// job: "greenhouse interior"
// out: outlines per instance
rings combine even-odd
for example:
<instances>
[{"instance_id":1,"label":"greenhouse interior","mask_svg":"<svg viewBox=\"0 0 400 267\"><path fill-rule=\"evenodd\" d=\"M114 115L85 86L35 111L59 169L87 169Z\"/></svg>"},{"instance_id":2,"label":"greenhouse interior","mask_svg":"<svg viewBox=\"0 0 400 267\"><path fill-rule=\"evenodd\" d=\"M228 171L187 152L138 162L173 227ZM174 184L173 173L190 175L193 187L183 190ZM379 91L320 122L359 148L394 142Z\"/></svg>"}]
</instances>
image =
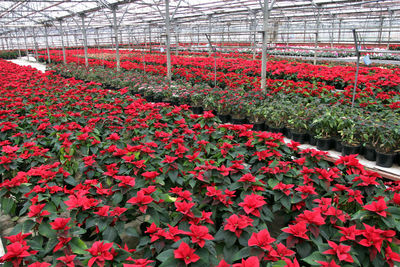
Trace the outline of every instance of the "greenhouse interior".
<instances>
[{"instance_id":1,"label":"greenhouse interior","mask_svg":"<svg viewBox=\"0 0 400 267\"><path fill-rule=\"evenodd\" d=\"M2 0L0 7L0 267L119 266L123 267L168 266L219 267L400 266L400 0L394 0L97 0Z\"/></svg>"}]
</instances>

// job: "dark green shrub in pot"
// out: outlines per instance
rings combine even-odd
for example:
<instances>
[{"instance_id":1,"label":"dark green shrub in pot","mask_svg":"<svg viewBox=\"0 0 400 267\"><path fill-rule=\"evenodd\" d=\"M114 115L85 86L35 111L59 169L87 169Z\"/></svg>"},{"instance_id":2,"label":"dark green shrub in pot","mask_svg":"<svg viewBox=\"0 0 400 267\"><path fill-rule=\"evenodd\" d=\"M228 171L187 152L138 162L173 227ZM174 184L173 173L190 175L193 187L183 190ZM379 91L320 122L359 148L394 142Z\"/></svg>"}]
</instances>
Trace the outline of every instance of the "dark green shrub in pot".
<instances>
[{"instance_id":1,"label":"dark green shrub in pot","mask_svg":"<svg viewBox=\"0 0 400 267\"><path fill-rule=\"evenodd\" d=\"M329 106L322 106L321 115L315 118L310 126L315 134L315 138L317 139L317 148L321 150L328 150L332 148L334 144L332 137L336 134L337 128L337 119L335 115L331 110Z\"/></svg>"},{"instance_id":2,"label":"dark green shrub in pot","mask_svg":"<svg viewBox=\"0 0 400 267\"><path fill-rule=\"evenodd\" d=\"M330 108L330 107L325 106L322 108L322 112L321 116L317 116L313 121L311 126L316 135L315 136L316 138L321 139L327 139L331 138L335 135L337 127L337 121L335 116L332 112Z\"/></svg>"},{"instance_id":3,"label":"dark green shrub in pot","mask_svg":"<svg viewBox=\"0 0 400 267\"><path fill-rule=\"evenodd\" d=\"M246 114L248 118L250 123L264 123L265 121L264 112L264 108L260 106L251 104L247 104L249 105L245 105Z\"/></svg>"},{"instance_id":4,"label":"dark green shrub in pot","mask_svg":"<svg viewBox=\"0 0 400 267\"><path fill-rule=\"evenodd\" d=\"M264 116L266 120L266 124L271 128L280 129L284 127L287 119L287 115L284 111L287 110L282 107L282 103L278 100L272 102L267 106L265 106L264 111Z\"/></svg>"},{"instance_id":5,"label":"dark green shrub in pot","mask_svg":"<svg viewBox=\"0 0 400 267\"><path fill-rule=\"evenodd\" d=\"M287 123L287 127L291 129L292 132L297 133L307 133L308 129L307 119L308 113L306 105L303 103L296 103L298 104L293 104L289 107L288 108L288 112L287 116L288 118Z\"/></svg>"},{"instance_id":6,"label":"dark green shrub in pot","mask_svg":"<svg viewBox=\"0 0 400 267\"><path fill-rule=\"evenodd\" d=\"M397 119L395 114L389 115L389 113L387 117L378 124L377 141L375 147L377 154L376 165L384 167L390 167L393 165L396 155L396 150L398 149L397 145L400 138L400 133L398 123L396 125L396 119Z\"/></svg>"}]
</instances>

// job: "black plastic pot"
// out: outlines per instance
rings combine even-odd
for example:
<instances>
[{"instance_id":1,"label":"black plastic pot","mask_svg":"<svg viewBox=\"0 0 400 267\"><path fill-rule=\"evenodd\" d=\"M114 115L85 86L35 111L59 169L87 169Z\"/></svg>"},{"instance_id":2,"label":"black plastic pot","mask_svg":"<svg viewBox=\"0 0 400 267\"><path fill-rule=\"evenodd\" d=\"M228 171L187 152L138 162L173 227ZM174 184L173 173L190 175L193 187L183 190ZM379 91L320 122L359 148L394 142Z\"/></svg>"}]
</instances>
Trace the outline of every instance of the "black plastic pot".
<instances>
[{"instance_id":1,"label":"black plastic pot","mask_svg":"<svg viewBox=\"0 0 400 267\"><path fill-rule=\"evenodd\" d=\"M335 151L340 152L342 152L343 147L342 143L340 139L334 139L334 147Z\"/></svg>"},{"instance_id":2,"label":"black plastic pot","mask_svg":"<svg viewBox=\"0 0 400 267\"><path fill-rule=\"evenodd\" d=\"M154 98L154 102L158 103L161 102L162 102L163 98L159 96L155 96Z\"/></svg>"},{"instance_id":3,"label":"black plastic pot","mask_svg":"<svg viewBox=\"0 0 400 267\"><path fill-rule=\"evenodd\" d=\"M149 102L154 102L154 97L152 96L145 96L145 99Z\"/></svg>"},{"instance_id":4,"label":"black plastic pot","mask_svg":"<svg viewBox=\"0 0 400 267\"><path fill-rule=\"evenodd\" d=\"M231 118L231 122L234 124L246 124L247 122L246 118Z\"/></svg>"},{"instance_id":5,"label":"black plastic pot","mask_svg":"<svg viewBox=\"0 0 400 267\"><path fill-rule=\"evenodd\" d=\"M369 146L364 146L363 156L366 157L364 158L370 161L375 161L376 159L376 152L374 148Z\"/></svg>"},{"instance_id":6,"label":"black plastic pot","mask_svg":"<svg viewBox=\"0 0 400 267\"><path fill-rule=\"evenodd\" d=\"M379 166L388 168L392 167L396 156L396 153L389 154L381 153L377 151L376 154L376 165Z\"/></svg>"},{"instance_id":7,"label":"black plastic pot","mask_svg":"<svg viewBox=\"0 0 400 267\"><path fill-rule=\"evenodd\" d=\"M360 152L361 145L355 145L357 146L344 144L342 146L342 154L343 156L355 154L359 154Z\"/></svg>"},{"instance_id":8,"label":"black plastic pot","mask_svg":"<svg viewBox=\"0 0 400 267\"><path fill-rule=\"evenodd\" d=\"M194 114L203 114L203 108L200 106L197 107L193 106L192 105L191 109Z\"/></svg>"},{"instance_id":9,"label":"black plastic pot","mask_svg":"<svg viewBox=\"0 0 400 267\"><path fill-rule=\"evenodd\" d=\"M398 152L395 159L395 163L400 166L400 152Z\"/></svg>"},{"instance_id":10,"label":"black plastic pot","mask_svg":"<svg viewBox=\"0 0 400 267\"><path fill-rule=\"evenodd\" d=\"M291 129L290 129L286 127L284 127L282 131L282 134L287 138L291 139L292 137Z\"/></svg>"},{"instance_id":11,"label":"black plastic pot","mask_svg":"<svg viewBox=\"0 0 400 267\"><path fill-rule=\"evenodd\" d=\"M279 128L277 128L269 126L269 131L273 133L281 133L283 131L283 127Z\"/></svg>"},{"instance_id":12,"label":"black plastic pot","mask_svg":"<svg viewBox=\"0 0 400 267\"><path fill-rule=\"evenodd\" d=\"M178 105L176 100L173 100L169 99L167 100L163 100L164 103L168 103L173 106L176 105Z\"/></svg>"},{"instance_id":13,"label":"black plastic pot","mask_svg":"<svg viewBox=\"0 0 400 267\"><path fill-rule=\"evenodd\" d=\"M309 134L309 144L315 146L316 146L316 142L317 142L316 138L311 134Z\"/></svg>"},{"instance_id":14,"label":"black plastic pot","mask_svg":"<svg viewBox=\"0 0 400 267\"><path fill-rule=\"evenodd\" d=\"M220 119L222 123L229 123L231 120L231 118L230 114L223 114L225 115L221 114L218 114L218 116Z\"/></svg>"},{"instance_id":15,"label":"black plastic pot","mask_svg":"<svg viewBox=\"0 0 400 267\"><path fill-rule=\"evenodd\" d=\"M257 123L253 123L252 122L253 126L252 130L255 131L264 131L265 129L265 123L263 122L259 122Z\"/></svg>"},{"instance_id":16,"label":"black plastic pot","mask_svg":"<svg viewBox=\"0 0 400 267\"><path fill-rule=\"evenodd\" d=\"M306 133L298 133L293 131L291 132L292 136L292 139L296 142L298 142L302 144L306 143L308 140L308 134Z\"/></svg>"},{"instance_id":17,"label":"black plastic pot","mask_svg":"<svg viewBox=\"0 0 400 267\"><path fill-rule=\"evenodd\" d=\"M328 150L332 149L333 145L333 139L329 138L318 138L317 141L316 145L319 150L327 151Z\"/></svg>"},{"instance_id":18,"label":"black plastic pot","mask_svg":"<svg viewBox=\"0 0 400 267\"><path fill-rule=\"evenodd\" d=\"M131 95L136 95L140 93L137 91L130 91Z\"/></svg>"}]
</instances>

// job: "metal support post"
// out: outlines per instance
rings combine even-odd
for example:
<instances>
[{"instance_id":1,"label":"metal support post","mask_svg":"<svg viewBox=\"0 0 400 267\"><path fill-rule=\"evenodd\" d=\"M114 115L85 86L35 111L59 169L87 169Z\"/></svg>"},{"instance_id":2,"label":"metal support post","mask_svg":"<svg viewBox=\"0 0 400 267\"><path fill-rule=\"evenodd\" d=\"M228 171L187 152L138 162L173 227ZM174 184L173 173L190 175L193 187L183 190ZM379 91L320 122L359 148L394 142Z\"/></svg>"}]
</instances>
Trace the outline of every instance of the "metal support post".
<instances>
[{"instance_id":1,"label":"metal support post","mask_svg":"<svg viewBox=\"0 0 400 267\"><path fill-rule=\"evenodd\" d=\"M338 42L339 44L341 40L341 36L342 24L342 20L344 19L339 19L339 23L338 36Z\"/></svg>"},{"instance_id":2,"label":"metal support post","mask_svg":"<svg viewBox=\"0 0 400 267\"><path fill-rule=\"evenodd\" d=\"M205 34L209 44L209 46L213 52L214 56L214 88L216 88L217 84L217 79L216 62L216 48L212 45L210 37L208 34Z\"/></svg>"},{"instance_id":3,"label":"metal support post","mask_svg":"<svg viewBox=\"0 0 400 267\"><path fill-rule=\"evenodd\" d=\"M149 32L149 51L151 54L152 50L152 46L151 31L151 26L150 23L148 28Z\"/></svg>"},{"instance_id":4,"label":"metal support post","mask_svg":"<svg viewBox=\"0 0 400 267\"><path fill-rule=\"evenodd\" d=\"M48 41L48 33L47 29L48 27L46 24L44 28L45 30L45 35L46 47L48 59L48 63L51 63L50 52Z\"/></svg>"},{"instance_id":5,"label":"metal support post","mask_svg":"<svg viewBox=\"0 0 400 267\"><path fill-rule=\"evenodd\" d=\"M115 47L116 51L117 71L121 70L120 69L120 61L119 48L118 31L118 27L116 15L116 11L117 7L113 7L112 9L113 15L113 29L115 37Z\"/></svg>"},{"instance_id":6,"label":"metal support post","mask_svg":"<svg viewBox=\"0 0 400 267\"><path fill-rule=\"evenodd\" d=\"M6 36L5 40L4 38L6 45L6 50L10 50L9 49L8 37Z\"/></svg>"},{"instance_id":7,"label":"metal support post","mask_svg":"<svg viewBox=\"0 0 400 267\"><path fill-rule=\"evenodd\" d=\"M387 47L386 49L388 50L390 45L391 39L392 24L393 16L394 11L393 10L389 10L390 15L389 20L389 29L388 34Z\"/></svg>"},{"instance_id":8,"label":"metal support post","mask_svg":"<svg viewBox=\"0 0 400 267\"><path fill-rule=\"evenodd\" d=\"M333 32L335 20L335 17L332 17L331 32L330 40L331 46L331 48L333 48L334 32Z\"/></svg>"},{"instance_id":9,"label":"metal support post","mask_svg":"<svg viewBox=\"0 0 400 267\"><path fill-rule=\"evenodd\" d=\"M83 36L84 45L84 49L85 65L87 67L89 66L88 59L88 53L87 40L87 36L85 22L85 16L84 14L80 14L82 23L81 28Z\"/></svg>"},{"instance_id":10,"label":"metal support post","mask_svg":"<svg viewBox=\"0 0 400 267\"><path fill-rule=\"evenodd\" d=\"M316 65L317 57L317 50L318 46L319 32L320 16L320 8L319 6L315 7L317 8L317 13L318 11L317 16L316 27L315 38L315 42L314 59L313 64Z\"/></svg>"},{"instance_id":11,"label":"metal support post","mask_svg":"<svg viewBox=\"0 0 400 267\"><path fill-rule=\"evenodd\" d=\"M353 91L352 102L351 108L353 108L354 107L355 97L357 85L358 78L359 66L360 57L359 46L356 30L354 29L352 30L354 39L356 55L357 57L356 67L355 80Z\"/></svg>"},{"instance_id":12,"label":"metal support post","mask_svg":"<svg viewBox=\"0 0 400 267\"><path fill-rule=\"evenodd\" d=\"M210 14L208 17L208 32L210 33L207 33L211 35L212 31L212 17ZM210 46L209 51L209 55L211 55L212 49Z\"/></svg>"},{"instance_id":13,"label":"metal support post","mask_svg":"<svg viewBox=\"0 0 400 267\"><path fill-rule=\"evenodd\" d=\"M170 42L170 20L169 5L169 1L171 0L165 0L166 5L165 8L166 15L165 13L166 32L166 45L167 63L167 77L170 83L172 77L171 64Z\"/></svg>"},{"instance_id":14,"label":"metal support post","mask_svg":"<svg viewBox=\"0 0 400 267\"><path fill-rule=\"evenodd\" d=\"M63 59L63 63L65 64L67 63L66 58L66 53L64 43L64 34L63 29L62 20L59 20L60 28L59 26L61 41L62 47Z\"/></svg>"},{"instance_id":15,"label":"metal support post","mask_svg":"<svg viewBox=\"0 0 400 267\"><path fill-rule=\"evenodd\" d=\"M222 44L220 45L224 45L225 41L224 39L225 37L225 26L226 25L222 24L222 39L221 37L222 41Z\"/></svg>"},{"instance_id":16,"label":"metal support post","mask_svg":"<svg viewBox=\"0 0 400 267\"><path fill-rule=\"evenodd\" d=\"M179 48L179 29L176 25L175 27L175 36L176 42L175 55L178 56Z\"/></svg>"},{"instance_id":17,"label":"metal support post","mask_svg":"<svg viewBox=\"0 0 400 267\"><path fill-rule=\"evenodd\" d=\"M34 56L36 60L37 62L38 60L38 46L36 38L36 35L35 28L32 28L33 39L34 43Z\"/></svg>"},{"instance_id":18,"label":"metal support post","mask_svg":"<svg viewBox=\"0 0 400 267\"><path fill-rule=\"evenodd\" d=\"M227 30L228 36L228 42L231 42L230 31L230 29L231 23L228 22L227 24L228 28L228 32Z\"/></svg>"},{"instance_id":19,"label":"metal support post","mask_svg":"<svg viewBox=\"0 0 400 267\"><path fill-rule=\"evenodd\" d=\"M25 46L26 54L28 62L29 60L29 56L27 42L26 32L26 28L21 29L23 30L23 31Z\"/></svg>"},{"instance_id":20,"label":"metal support post","mask_svg":"<svg viewBox=\"0 0 400 267\"><path fill-rule=\"evenodd\" d=\"M20 44L19 39L17 31L15 34L17 45L18 53L20 59L21 57Z\"/></svg>"},{"instance_id":21,"label":"metal support post","mask_svg":"<svg viewBox=\"0 0 400 267\"><path fill-rule=\"evenodd\" d=\"M96 35L95 44L98 48L99 46L99 39L100 41L99 33L99 29L97 28L96 27L95 32Z\"/></svg>"},{"instance_id":22,"label":"metal support post","mask_svg":"<svg viewBox=\"0 0 400 267\"><path fill-rule=\"evenodd\" d=\"M70 47L69 38L68 32L65 32L66 40L67 48Z\"/></svg>"},{"instance_id":23,"label":"metal support post","mask_svg":"<svg viewBox=\"0 0 400 267\"><path fill-rule=\"evenodd\" d=\"M133 48L132 47L132 42L133 28L128 28L128 37L129 47L132 51ZM145 34L146 36L146 33Z\"/></svg>"},{"instance_id":24,"label":"metal support post","mask_svg":"<svg viewBox=\"0 0 400 267\"><path fill-rule=\"evenodd\" d=\"M248 41L248 42L252 44L252 34L254 19L246 21L248 22L248 24L247 31L249 32ZM250 17L251 12L249 15Z\"/></svg>"},{"instance_id":25,"label":"metal support post","mask_svg":"<svg viewBox=\"0 0 400 267\"><path fill-rule=\"evenodd\" d=\"M266 52L268 39L267 31L269 16L270 9L269 4L269 0L264 0L263 17L263 27L262 54L261 75L261 90L266 90L266 77L267 57L267 50Z\"/></svg>"},{"instance_id":26,"label":"metal support post","mask_svg":"<svg viewBox=\"0 0 400 267\"><path fill-rule=\"evenodd\" d=\"M380 18L380 26L378 34L378 43L381 44L382 40L382 39L383 23L384 19L382 15Z\"/></svg>"},{"instance_id":27,"label":"metal support post","mask_svg":"<svg viewBox=\"0 0 400 267\"><path fill-rule=\"evenodd\" d=\"M14 46L12 38L12 34L10 32L10 41L9 39L11 49L14 49Z\"/></svg>"},{"instance_id":28,"label":"metal support post","mask_svg":"<svg viewBox=\"0 0 400 267\"><path fill-rule=\"evenodd\" d=\"M286 42L286 46L289 46L290 28L290 23L291 19L289 18L288 17L287 23L287 27Z\"/></svg>"},{"instance_id":29,"label":"metal support post","mask_svg":"<svg viewBox=\"0 0 400 267\"><path fill-rule=\"evenodd\" d=\"M253 45L252 43L253 51L253 60L255 60L256 56L256 35L257 23L256 16L254 13L254 20L253 18L252 23L253 39Z\"/></svg>"},{"instance_id":30,"label":"metal support post","mask_svg":"<svg viewBox=\"0 0 400 267\"><path fill-rule=\"evenodd\" d=\"M114 47L114 43L113 30L113 26L110 26L110 35L111 43L111 47Z\"/></svg>"},{"instance_id":31,"label":"metal support post","mask_svg":"<svg viewBox=\"0 0 400 267\"><path fill-rule=\"evenodd\" d=\"M73 40L71 40L71 46L78 46L77 36L75 32L70 33L72 34Z\"/></svg>"},{"instance_id":32,"label":"metal support post","mask_svg":"<svg viewBox=\"0 0 400 267\"><path fill-rule=\"evenodd\" d=\"M141 43L138 44L138 46L140 49L141 50L144 52L144 48L147 47L147 34L144 30L143 33L144 31L144 36L142 40L141 38ZM139 31L140 33L140 30Z\"/></svg>"},{"instance_id":33,"label":"metal support post","mask_svg":"<svg viewBox=\"0 0 400 267\"><path fill-rule=\"evenodd\" d=\"M19 33L15 32L15 41L17 44L18 56L20 59L21 55L21 51L19 43L19 39L18 34Z\"/></svg>"}]
</instances>

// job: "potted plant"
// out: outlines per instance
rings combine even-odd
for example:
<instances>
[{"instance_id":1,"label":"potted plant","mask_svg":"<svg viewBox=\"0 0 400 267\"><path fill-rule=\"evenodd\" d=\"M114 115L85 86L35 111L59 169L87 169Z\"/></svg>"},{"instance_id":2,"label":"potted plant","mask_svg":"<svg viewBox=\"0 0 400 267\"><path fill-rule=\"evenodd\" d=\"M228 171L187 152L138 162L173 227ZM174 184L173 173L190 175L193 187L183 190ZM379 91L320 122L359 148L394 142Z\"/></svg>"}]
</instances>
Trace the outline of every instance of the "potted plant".
<instances>
[{"instance_id":1,"label":"potted plant","mask_svg":"<svg viewBox=\"0 0 400 267\"><path fill-rule=\"evenodd\" d=\"M247 122L246 118L246 114L244 106L245 104L244 100L242 96L242 93L238 93L237 95L233 96L230 100L228 104L231 106L231 117L232 123L237 124L243 124Z\"/></svg>"},{"instance_id":2,"label":"potted plant","mask_svg":"<svg viewBox=\"0 0 400 267\"><path fill-rule=\"evenodd\" d=\"M223 123L227 123L231 121L231 108L224 100L220 100L215 103L217 111L218 116Z\"/></svg>"},{"instance_id":3,"label":"potted plant","mask_svg":"<svg viewBox=\"0 0 400 267\"><path fill-rule=\"evenodd\" d=\"M360 124L360 140L362 144L363 148L363 154L364 158L370 161L374 161L376 160L376 156L375 145L377 144L378 140L378 133L379 129L377 123L373 121L371 117L365 117L363 121Z\"/></svg>"},{"instance_id":4,"label":"potted plant","mask_svg":"<svg viewBox=\"0 0 400 267\"><path fill-rule=\"evenodd\" d=\"M399 138L399 130L397 125L391 125L387 123L381 122L377 136L377 143L375 144L376 154L376 163L378 166L390 168L393 164L396 156L396 151L398 148L397 146Z\"/></svg>"},{"instance_id":5,"label":"potted plant","mask_svg":"<svg viewBox=\"0 0 400 267\"><path fill-rule=\"evenodd\" d=\"M308 114L306 106L302 103L298 103L300 104L295 104L290 107L289 108L287 124L287 126L291 133L292 139L297 142L304 143L308 142L308 137L307 130L308 132L307 116Z\"/></svg>"},{"instance_id":6,"label":"potted plant","mask_svg":"<svg viewBox=\"0 0 400 267\"><path fill-rule=\"evenodd\" d=\"M284 121L286 120L286 116L287 115L282 112L283 111L280 107L276 102L272 102L271 105L266 106L263 113L266 120L266 124L271 132L282 132L284 128Z\"/></svg>"},{"instance_id":7,"label":"potted plant","mask_svg":"<svg viewBox=\"0 0 400 267\"><path fill-rule=\"evenodd\" d=\"M312 123L312 128L315 134L317 148L324 151L329 150L333 147L333 141L332 137L337 129L336 120L335 116L332 113L329 107L324 107L321 116L315 118Z\"/></svg>"},{"instance_id":8,"label":"potted plant","mask_svg":"<svg viewBox=\"0 0 400 267\"><path fill-rule=\"evenodd\" d=\"M359 154L360 152L361 147L360 134L359 129L356 124L354 120L347 120L352 124L347 127L345 127L339 131L340 133L342 145L342 155Z\"/></svg>"},{"instance_id":9,"label":"potted plant","mask_svg":"<svg viewBox=\"0 0 400 267\"><path fill-rule=\"evenodd\" d=\"M191 94L190 98L191 100L191 110L192 110L194 114L202 114L203 112L203 105L204 95L200 93L194 92L196 93Z\"/></svg>"},{"instance_id":10,"label":"potted plant","mask_svg":"<svg viewBox=\"0 0 400 267\"><path fill-rule=\"evenodd\" d=\"M161 93L162 102L173 104L174 104L172 98L174 86L172 85L168 88L169 87L164 88L164 89Z\"/></svg>"},{"instance_id":11,"label":"potted plant","mask_svg":"<svg viewBox=\"0 0 400 267\"><path fill-rule=\"evenodd\" d=\"M332 132L332 136L334 149L338 152L342 152L343 148L343 143L344 143L342 139L341 132L344 128L351 127L353 120L349 119L349 115L347 114L351 114L354 110L349 110L344 106L340 106L336 105L334 106L333 106L331 110L332 110L333 119L335 120L336 130Z\"/></svg>"},{"instance_id":12,"label":"potted plant","mask_svg":"<svg viewBox=\"0 0 400 267\"><path fill-rule=\"evenodd\" d=\"M265 120L264 115L263 108L257 105L255 105L247 104L246 107L247 117L250 123L253 124L253 130L257 131L261 131L265 130Z\"/></svg>"}]
</instances>

